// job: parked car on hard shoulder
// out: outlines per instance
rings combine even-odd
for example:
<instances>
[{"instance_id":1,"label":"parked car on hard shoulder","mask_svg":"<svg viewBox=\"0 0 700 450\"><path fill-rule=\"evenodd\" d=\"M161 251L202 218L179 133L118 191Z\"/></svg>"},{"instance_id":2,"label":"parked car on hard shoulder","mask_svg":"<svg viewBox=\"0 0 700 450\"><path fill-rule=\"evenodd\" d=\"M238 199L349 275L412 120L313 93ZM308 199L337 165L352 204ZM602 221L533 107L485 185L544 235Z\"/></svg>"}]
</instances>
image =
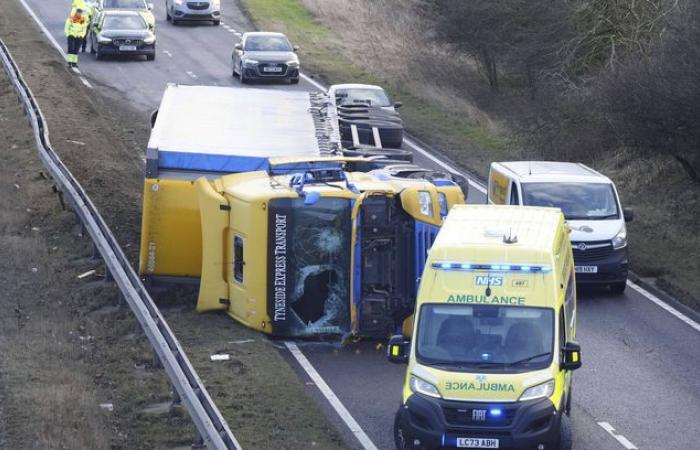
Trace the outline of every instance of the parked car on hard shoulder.
<instances>
[{"instance_id":1,"label":"parked car on hard shoulder","mask_svg":"<svg viewBox=\"0 0 700 450\"><path fill-rule=\"evenodd\" d=\"M145 20L150 30L155 30L155 17L153 13L154 6L153 3L148 3L144 0L88 0L93 8L95 19L101 13L106 10L125 10L138 12Z\"/></svg>"},{"instance_id":2,"label":"parked car on hard shoulder","mask_svg":"<svg viewBox=\"0 0 700 450\"><path fill-rule=\"evenodd\" d=\"M232 55L233 73L234 77L238 76L242 84L252 80L287 80L293 84L299 83L300 69L299 59L296 53L298 49L290 43L289 39L283 33L263 32L249 32L243 34L241 42L236 44Z\"/></svg>"},{"instance_id":3,"label":"parked car on hard shoulder","mask_svg":"<svg viewBox=\"0 0 700 450\"><path fill-rule=\"evenodd\" d=\"M154 60L156 55L156 37L154 33L148 26L142 15L134 11L106 10L99 15L98 20L94 23L89 36L91 53L95 54L97 59L101 59L106 55L144 55L148 61Z\"/></svg>"},{"instance_id":4,"label":"parked car on hard shoulder","mask_svg":"<svg viewBox=\"0 0 700 450\"><path fill-rule=\"evenodd\" d=\"M171 22L174 26L182 22L195 22L210 21L216 26L220 25L221 19L221 9L220 0L197 1L179 0L166 0L166 20Z\"/></svg>"}]
</instances>

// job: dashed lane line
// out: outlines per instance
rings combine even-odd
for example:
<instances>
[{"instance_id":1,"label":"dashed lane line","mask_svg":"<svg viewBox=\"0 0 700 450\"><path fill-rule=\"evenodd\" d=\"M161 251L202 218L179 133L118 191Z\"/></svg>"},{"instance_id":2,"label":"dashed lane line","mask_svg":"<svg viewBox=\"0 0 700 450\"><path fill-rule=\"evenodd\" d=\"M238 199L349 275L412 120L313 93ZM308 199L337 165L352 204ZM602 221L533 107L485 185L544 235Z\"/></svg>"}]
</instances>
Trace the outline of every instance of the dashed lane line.
<instances>
[{"instance_id":1,"label":"dashed lane line","mask_svg":"<svg viewBox=\"0 0 700 450\"><path fill-rule=\"evenodd\" d=\"M196 79L199 77L191 71L186 71L186 74L191 77L191 78Z\"/></svg>"},{"instance_id":2,"label":"dashed lane line","mask_svg":"<svg viewBox=\"0 0 700 450\"><path fill-rule=\"evenodd\" d=\"M171 52L167 50L163 50L163 53L172 58L172 56L173 56Z\"/></svg>"},{"instance_id":3,"label":"dashed lane line","mask_svg":"<svg viewBox=\"0 0 700 450\"><path fill-rule=\"evenodd\" d=\"M598 425L601 427L624 447L628 450L637 450L639 449L624 436L616 432L610 423L606 422L598 422Z\"/></svg>"},{"instance_id":4,"label":"dashed lane line","mask_svg":"<svg viewBox=\"0 0 700 450\"><path fill-rule=\"evenodd\" d=\"M315 384L359 442L365 450L378 450L378 449L361 427L312 365L300 350L295 343L287 341L285 345L300 365Z\"/></svg>"}]
</instances>

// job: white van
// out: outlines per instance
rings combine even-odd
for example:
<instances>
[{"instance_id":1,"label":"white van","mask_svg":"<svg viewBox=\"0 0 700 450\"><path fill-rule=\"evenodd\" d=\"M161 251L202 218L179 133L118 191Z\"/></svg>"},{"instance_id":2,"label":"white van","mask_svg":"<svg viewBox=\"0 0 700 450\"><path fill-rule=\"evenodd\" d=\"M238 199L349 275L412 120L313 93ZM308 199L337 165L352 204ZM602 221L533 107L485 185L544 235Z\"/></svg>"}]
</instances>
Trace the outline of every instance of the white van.
<instances>
[{"instance_id":1,"label":"white van","mask_svg":"<svg viewBox=\"0 0 700 450\"><path fill-rule=\"evenodd\" d=\"M570 227L577 284L591 283L608 284L613 293L622 293L625 289L628 270L627 234L625 223L633 220L633 210L622 207L614 183L606 176L580 163L528 161L515 162L496 162L491 164L488 187L488 202L494 204L556 207L561 209Z\"/></svg>"}]
</instances>

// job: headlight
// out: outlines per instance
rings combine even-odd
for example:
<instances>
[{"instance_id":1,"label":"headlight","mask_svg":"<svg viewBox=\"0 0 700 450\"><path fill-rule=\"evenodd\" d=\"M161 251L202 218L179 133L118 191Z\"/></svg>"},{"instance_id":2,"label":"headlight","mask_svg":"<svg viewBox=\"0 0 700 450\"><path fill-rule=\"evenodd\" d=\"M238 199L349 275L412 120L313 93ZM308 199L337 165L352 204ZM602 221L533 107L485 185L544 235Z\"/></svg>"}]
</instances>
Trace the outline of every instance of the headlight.
<instances>
[{"instance_id":1,"label":"headlight","mask_svg":"<svg viewBox=\"0 0 700 450\"><path fill-rule=\"evenodd\" d=\"M112 42L112 40L113 39L101 36L100 37L99 35L97 39L99 43L107 44Z\"/></svg>"},{"instance_id":2,"label":"headlight","mask_svg":"<svg viewBox=\"0 0 700 450\"><path fill-rule=\"evenodd\" d=\"M298 67L299 65L299 61L297 60L293 60L286 62L286 64L291 67Z\"/></svg>"},{"instance_id":3,"label":"headlight","mask_svg":"<svg viewBox=\"0 0 700 450\"><path fill-rule=\"evenodd\" d=\"M415 376L411 374L409 383L411 391L415 393L419 393L427 396L437 398L442 398L438 390L434 385Z\"/></svg>"},{"instance_id":4,"label":"headlight","mask_svg":"<svg viewBox=\"0 0 700 450\"><path fill-rule=\"evenodd\" d=\"M624 248L627 244L627 236L626 227L624 224L617 234L612 240L612 244L614 249L619 249Z\"/></svg>"},{"instance_id":5,"label":"headlight","mask_svg":"<svg viewBox=\"0 0 700 450\"><path fill-rule=\"evenodd\" d=\"M448 213L448 202L446 196L446 194L442 192L439 192L438 195L439 204L441 217L446 217Z\"/></svg>"},{"instance_id":6,"label":"headlight","mask_svg":"<svg viewBox=\"0 0 700 450\"><path fill-rule=\"evenodd\" d=\"M549 397L553 394L555 385L555 380L551 380L544 383L529 388L520 396L519 401L523 401Z\"/></svg>"},{"instance_id":7,"label":"headlight","mask_svg":"<svg viewBox=\"0 0 700 450\"><path fill-rule=\"evenodd\" d=\"M155 36L148 36L150 37L146 37L143 42L148 45L155 43L156 39Z\"/></svg>"},{"instance_id":8,"label":"headlight","mask_svg":"<svg viewBox=\"0 0 700 450\"><path fill-rule=\"evenodd\" d=\"M259 63L259 61L257 60L249 59L245 59L243 62L244 65L255 65Z\"/></svg>"},{"instance_id":9,"label":"headlight","mask_svg":"<svg viewBox=\"0 0 700 450\"><path fill-rule=\"evenodd\" d=\"M428 216L433 216L432 203L432 198L429 192L425 191L419 191L419 202L420 210L421 214Z\"/></svg>"}]
</instances>

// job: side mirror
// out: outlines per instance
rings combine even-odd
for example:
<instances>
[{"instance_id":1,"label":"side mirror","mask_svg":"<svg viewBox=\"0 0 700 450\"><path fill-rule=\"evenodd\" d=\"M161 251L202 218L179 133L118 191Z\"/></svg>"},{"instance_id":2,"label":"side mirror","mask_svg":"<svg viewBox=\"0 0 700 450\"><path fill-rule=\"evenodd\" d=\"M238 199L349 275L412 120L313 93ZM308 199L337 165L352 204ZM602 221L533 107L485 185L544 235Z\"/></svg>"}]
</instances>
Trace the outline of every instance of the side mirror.
<instances>
[{"instance_id":1,"label":"side mirror","mask_svg":"<svg viewBox=\"0 0 700 450\"><path fill-rule=\"evenodd\" d=\"M562 349L562 356L563 358L560 364L560 368L563 370L575 370L581 367L582 364L581 359L581 349L580 345L576 342L567 342Z\"/></svg>"},{"instance_id":2,"label":"side mirror","mask_svg":"<svg viewBox=\"0 0 700 450\"><path fill-rule=\"evenodd\" d=\"M241 51L242 49L243 48L241 43L236 43L234 47L235 49L236 50Z\"/></svg>"},{"instance_id":3,"label":"side mirror","mask_svg":"<svg viewBox=\"0 0 700 450\"><path fill-rule=\"evenodd\" d=\"M293 51L296 52L300 49L299 48L298 46L293 46Z\"/></svg>"},{"instance_id":4,"label":"side mirror","mask_svg":"<svg viewBox=\"0 0 700 450\"><path fill-rule=\"evenodd\" d=\"M395 335L390 338L387 351L387 355L389 362L396 364L406 364L408 361L408 354L410 347L410 341L406 340L403 335Z\"/></svg>"},{"instance_id":5,"label":"side mirror","mask_svg":"<svg viewBox=\"0 0 700 450\"><path fill-rule=\"evenodd\" d=\"M401 108L403 105L403 103L401 102L395 102L394 104L394 108Z\"/></svg>"},{"instance_id":6,"label":"side mirror","mask_svg":"<svg viewBox=\"0 0 700 450\"><path fill-rule=\"evenodd\" d=\"M629 208L623 208L623 214L625 222L632 222L634 219L634 213L633 209Z\"/></svg>"},{"instance_id":7,"label":"side mirror","mask_svg":"<svg viewBox=\"0 0 700 450\"><path fill-rule=\"evenodd\" d=\"M148 10L152 11L154 8L154 4L152 3L148 3L147 6Z\"/></svg>"}]
</instances>

